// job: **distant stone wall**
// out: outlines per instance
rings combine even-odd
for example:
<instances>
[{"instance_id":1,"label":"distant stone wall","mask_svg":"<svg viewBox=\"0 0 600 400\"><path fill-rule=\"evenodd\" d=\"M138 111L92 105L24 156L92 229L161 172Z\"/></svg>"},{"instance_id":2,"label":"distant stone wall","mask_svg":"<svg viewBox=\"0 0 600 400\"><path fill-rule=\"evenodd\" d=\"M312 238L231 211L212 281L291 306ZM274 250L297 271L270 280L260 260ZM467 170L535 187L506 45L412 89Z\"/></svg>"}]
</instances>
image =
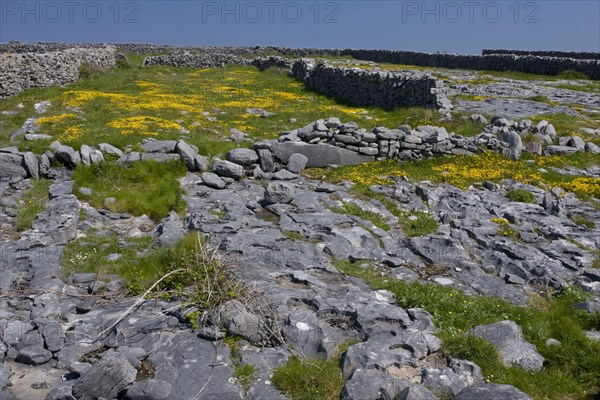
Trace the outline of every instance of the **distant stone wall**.
<instances>
[{"instance_id":1,"label":"distant stone wall","mask_svg":"<svg viewBox=\"0 0 600 400\"><path fill-rule=\"evenodd\" d=\"M21 92L30 87L44 87L54 85L60 85L76 81L79 77L79 69L82 63L87 63L102 69L115 67L115 49L111 47L94 49L74 48L44 53L4 53L0 55L0 98L4 98Z\"/></svg>"},{"instance_id":2,"label":"distant stone wall","mask_svg":"<svg viewBox=\"0 0 600 400\"><path fill-rule=\"evenodd\" d=\"M570 58L527 56L509 54L487 55L482 56L476 55L464 55L433 53L425 53L405 51L379 50L342 50L343 55L380 63L390 63L442 68L505 71L509 70L536 74L557 75L564 71L571 70L581 72L593 79L600 80L600 60L581 60Z\"/></svg>"},{"instance_id":3,"label":"distant stone wall","mask_svg":"<svg viewBox=\"0 0 600 400\"><path fill-rule=\"evenodd\" d=\"M326 62L321 61L315 65L312 59L301 59L293 63L290 74L302 81L307 87L316 91L348 102L357 106L377 106L389 109L400 107L421 106L433 108L449 108L450 104L445 96L445 89L443 83L430 75L413 73L403 73L388 71L369 71L356 68L344 68L331 66Z\"/></svg>"},{"instance_id":4,"label":"distant stone wall","mask_svg":"<svg viewBox=\"0 0 600 400\"><path fill-rule=\"evenodd\" d=\"M230 64L250 65L251 60L241 58L235 55L227 53L211 53L195 54L185 51L181 52L174 52L168 55L150 56L145 58L142 63L142 67L155 66L159 65L166 66L191 68L195 68L199 69L204 68L218 68Z\"/></svg>"},{"instance_id":5,"label":"distant stone wall","mask_svg":"<svg viewBox=\"0 0 600 400\"><path fill-rule=\"evenodd\" d=\"M509 54L523 56L530 55L528 56L547 57L570 58L576 59L600 60L600 53L596 52L576 52L554 51L538 51L518 50L496 49L486 49L482 50L482 55L488 55Z\"/></svg>"}]
</instances>

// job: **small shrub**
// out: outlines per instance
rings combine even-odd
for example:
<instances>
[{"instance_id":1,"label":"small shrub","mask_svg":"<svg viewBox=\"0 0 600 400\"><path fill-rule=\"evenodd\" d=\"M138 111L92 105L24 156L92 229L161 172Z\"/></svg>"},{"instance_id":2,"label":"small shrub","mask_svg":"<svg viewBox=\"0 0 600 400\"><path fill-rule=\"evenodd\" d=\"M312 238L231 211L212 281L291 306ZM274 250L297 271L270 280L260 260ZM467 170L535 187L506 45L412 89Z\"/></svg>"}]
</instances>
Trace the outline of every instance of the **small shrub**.
<instances>
[{"instance_id":1,"label":"small shrub","mask_svg":"<svg viewBox=\"0 0 600 400\"><path fill-rule=\"evenodd\" d=\"M510 200L514 202L532 203L536 200L535 199L534 195L530 192L526 190L522 189L515 189L508 192L507 191L506 197L510 199Z\"/></svg>"},{"instance_id":2,"label":"small shrub","mask_svg":"<svg viewBox=\"0 0 600 400\"><path fill-rule=\"evenodd\" d=\"M102 69L95 64L90 63L86 62L82 62L79 67L79 78L82 79L86 79L96 75L103 71L102 70Z\"/></svg>"},{"instance_id":3,"label":"small shrub","mask_svg":"<svg viewBox=\"0 0 600 400\"><path fill-rule=\"evenodd\" d=\"M117 58L116 61L116 67L120 69L130 69L133 67L127 58Z\"/></svg>"},{"instance_id":4,"label":"small shrub","mask_svg":"<svg viewBox=\"0 0 600 400\"><path fill-rule=\"evenodd\" d=\"M234 378L238 381L244 392L247 392L250 388L254 380L256 372L256 366L249 364L235 364L234 367Z\"/></svg>"}]
</instances>

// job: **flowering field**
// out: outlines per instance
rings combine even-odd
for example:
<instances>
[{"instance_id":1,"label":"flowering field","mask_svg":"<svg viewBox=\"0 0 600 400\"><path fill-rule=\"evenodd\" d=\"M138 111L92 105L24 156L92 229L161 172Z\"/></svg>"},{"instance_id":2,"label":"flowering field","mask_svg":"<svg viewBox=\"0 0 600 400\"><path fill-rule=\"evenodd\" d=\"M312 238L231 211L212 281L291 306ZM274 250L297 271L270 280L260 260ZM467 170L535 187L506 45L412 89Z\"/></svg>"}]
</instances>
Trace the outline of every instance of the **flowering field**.
<instances>
[{"instance_id":1,"label":"flowering field","mask_svg":"<svg viewBox=\"0 0 600 400\"><path fill-rule=\"evenodd\" d=\"M201 152L211 155L227 150L232 144L223 143L223 139L228 138L230 129L237 128L253 138L275 138L281 130L297 128L320 118L337 117L344 121L354 121L367 128L378 126L396 127L405 123L415 126L435 122L440 118L435 111L421 108L387 111L376 108L367 109L345 105L323 95L306 90L302 84L290 77L283 71L274 69L260 71L254 67L229 66L224 68L199 70L163 67L116 69L84 79L62 88L43 88L33 89L0 103L0 111L18 112L0 120L0 128L8 132L16 130L30 117L38 117L39 133L52 135L52 140L25 144L37 152L43 151L53 139L76 148L83 144L94 145L105 142L121 147L139 144L146 136L161 139L177 139L181 137L200 148ZM47 99L53 104L46 113L37 116L32 110L34 103ZM273 114L267 118L246 111L250 108L259 108ZM467 133L477 134L480 128L466 123ZM7 145L7 135L1 135L0 144ZM16 107L20 102L25 106L20 109ZM292 118L297 120L293 123L288 122Z\"/></svg>"},{"instance_id":2,"label":"flowering field","mask_svg":"<svg viewBox=\"0 0 600 400\"><path fill-rule=\"evenodd\" d=\"M416 162L397 162L393 160L389 160L353 166L346 166L328 170L313 169L308 171L309 176L337 182L347 180L364 186L392 184L392 177L398 178L404 176L417 180L430 180L436 182L445 182L464 189L474 184L503 179L511 179L523 183L532 184L545 188L560 187L566 191L573 192L583 199L587 199L591 197L600 198L600 179L596 178L561 174L547 169L551 166L562 166L574 164L593 163L593 155L584 156L578 155L561 157L557 156L547 157L536 157L530 160L513 160L506 158L495 152L487 152L476 156L459 156L424 159Z\"/></svg>"}]
</instances>

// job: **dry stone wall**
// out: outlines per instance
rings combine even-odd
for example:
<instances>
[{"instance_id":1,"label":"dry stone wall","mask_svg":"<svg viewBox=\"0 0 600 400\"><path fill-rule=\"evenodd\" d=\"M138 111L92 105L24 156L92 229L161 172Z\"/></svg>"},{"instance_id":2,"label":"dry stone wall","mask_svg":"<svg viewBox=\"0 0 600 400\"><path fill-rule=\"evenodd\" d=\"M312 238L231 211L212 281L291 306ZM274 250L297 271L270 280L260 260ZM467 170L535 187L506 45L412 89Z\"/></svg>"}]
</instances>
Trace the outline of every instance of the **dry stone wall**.
<instances>
[{"instance_id":1,"label":"dry stone wall","mask_svg":"<svg viewBox=\"0 0 600 400\"><path fill-rule=\"evenodd\" d=\"M116 48L121 52L140 54L156 54L187 51L203 54L217 53L241 56L258 56L271 53L275 53L294 58L324 56L350 56L363 60L434 67L503 71L510 70L530 73L555 75L567 70L573 70L581 72L593 79L600 79L600 53L592 52L531 51L519 50L493 49L483 50L481 55L466 55L387 50L335 49L301 48L290 48L275 46L251 46L247 47L235 46L224 47L210 46L175 46L144 44L81 44L45 43L27 44L18 42L0 43L0 52L8 52L12 53L62 51L72 47L101 48L109 45Z\"/></svg>"},{"instance_id":2,"label":"dry stone wall","mask_svg":"<svg viewBox=\"0 0 600 400\"><path fill-rule=\"evenodd\" d=\"M307 87L316 91L348 102L357 106L377 106L389 109L400 107L421 106L435 108L450 108L451 106L445 95L445 90L443 82L427 74L403 73L388 71L368 71L357 68L345 68L332 66L326 62L321 61L315 65L312 59L302 59L292 64L291 75L304 82Z\"/></svg>"},{"instance_id":3,"label":"dry stone wall","mask_svg":"<svg viewBox=\"0 0 600 400\"><path fill-rule=\"evenodd\" d=\"M20 53L4 53L0 55L0 98L4 98L21 92L30 87L44 87L54 85L60 85L76 81L79 77L79 69L82 64L86 63L102 69L110 68L115 66L115 49L110 47L96 49L88 48L72 48L64 50L41 53L30 52Z\"/></svg>"},{"instance_id":4,"label":"dry stone wall","mask_svg":"<svg viewBox=\"0 0 600 400\"><path fill-rule=\"evenodd\" d=\"M477 55L465 55L434 53L425 53L405 51L379 50L344 50L342 55L352 56L358 59L382 63L391 63L443 68L506 71L510 70L535 74L557 75L564 71L573 70L583 73L593 79L600 80L600 60L588 59L583 60L571 58L555 57L543 57L528 55L503 54Z\"/></svg>"},{"instance_id":5,"label":"dry stone wall","mask_svg":"<svg viewBox=\"0 0 600 400\"><path fill-rule=\"evenodd\" d=\"M551 57L569 58L578 59L590 59L600 60L600 53L588 52L577 52L555 51L538 51L518 50L496 49L482 49L482 55L503 54L511 54L515 55L524 56Z\"/></svg>"}]
</instances>

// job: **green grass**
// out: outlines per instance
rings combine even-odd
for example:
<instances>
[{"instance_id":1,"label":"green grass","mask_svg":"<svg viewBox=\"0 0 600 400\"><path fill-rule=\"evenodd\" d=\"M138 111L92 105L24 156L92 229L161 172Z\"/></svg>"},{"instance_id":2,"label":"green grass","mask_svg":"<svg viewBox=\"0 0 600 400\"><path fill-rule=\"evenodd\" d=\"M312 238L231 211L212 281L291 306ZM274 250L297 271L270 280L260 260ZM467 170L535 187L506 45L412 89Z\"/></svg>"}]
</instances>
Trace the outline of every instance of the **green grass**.
<instances>
[{"instance_id":1,"label":"green grass","mask_svg":"<svg viewBox=\"0 0 600 400\"><path fill-rule=\"evenodd\" d=\"M514 385L537 399L587 399L589 395L598 394L600 389L600 343L591 341L584 336L583 329L600 328L599 319L574 309L573 305L586 297L578 291L568 290L554 296L535 297L532 303L526 306L518 306L493 297L471 296L457 289L438 285L395 280L376 268L364 269L347 261L337 261L336 267L349 275L362 278L375 289L386 289L394 293L397 304L403 308L422 307L433 315L436 326L441 329L439 336L443 342L443 351L454 357L472 360L480 366L486 378L493 382ZM515 367L507 367L501 364L493 347L487 342L470 336L471 329L478 325L492 323L511 319L520 325L527 340L536 345L538 350L545 358L544 368L540 372L531 373ZM546 346L545 341L551 337L562 342L561 346Z\"/></svg>"},{"instance_id":2,"label":"green grass","mask_svg":"<svg viewBox=\"0 0 600 400\"><path fill-rule=\"evenodd\" d=\"M22 232L31 228L31 224L36 218L37 214L43 211L48 200L48 192L51 181L46 179L34 180L32 178L32 188L27 191L21 199L23 204L18 207L18 213L16 219L16 226L17 232Z\"/></svg>"},{"instance_id":3,"label":"green grass","mask_svg":"<svg viewBox=\"0 0 600 400\"><path fill-rule=\"evenodd\" d=\"M417 210L409 211L400 209L393 200L382 194L377 192L366 186L357 184L351 188L350 193L361 197L374 199L383 204L390 213L397 217L404 233L409 237L425 236L436 231L439 225L431 213Z\"/></svg>"},{"instance_id":4,"label":"green grass","mask_svg":"<svg viewBox=\"0 0 600 400\"><path fill-rule=\"evenodd\" d=\"M345 382L340 366L340 359L337 357L327 360L320 359L312 360L304 360L296 356L291 356L285 364L275 370L272 379L273 384L287 396L294 400L339 400Z\"/></svg>"},{"instance_id":5,"label":"green grass","mask_svg":"<svg viewBox=\"0 0 600 400\"><path fill-rule=\"evenodd\" d=\"M499 181L503 179L510 179L539 186L546 189L558 186L569 192L575 193L581 200L590 201L595 204L594 198L600 198L600 178L564 174L548 169L549 166L574 164L579 165L598 165L595 155L577 154L565 157L548 157L528 156L521 160L510 160L494 152L487 152L474 156L448 156L425 158L411 162L402 162L395 160L385 160L353 166L344 166L333 169L307 169L305 175L313 178L336 182L346 180L366 186L393 184L389 177L407 177L414 181L430 181L434 183L445 182L464 189L488 181ZM544 173L540 168L547 169Z\"/></svg>"},{"instance_id":6,"label":"green grass","mask_svg":"<svg viewBox=\"0 0 600 400\"><path fill-rule=\"evenodd\" d=\"M547 103L545 104L551 103L550 99L546 96L542 95L536 95L534 96L528 97L527 100L536 101L536 102Z\"/></svg>"},{"instance_id":7,"label":"green grass","mask_svg":"<svg viewBox=\"0 0 600 400\"><path fill-rule=\"evenodd\" d=\"M586 80L590 80L590 77L583 73L578 71L572 70L565 70L567 71L562 71L558 76L559 78L564 79L571 79Z\"/></svg>"},{"instance_id":8,"label":"green grass","mask_svg":"<svg viewBox=\"0 0 600 400\"><path fill-rule=\"evenodd\" d=\"M225 337L224 342L230 349L230 356L233 366L233 375L237 382L242 388L246 394L254 382L257 369L255 365L242 363L241 354L240 356L238 343L241 337L229 335Z\"/></svg>"},{"instance_id":9,"label":"green grass","mask_svg":"<svg viewBox=\"0 0 600 400\"><path fill-rule=\"evenodd\" d=\"M317 240L312 240L308 238L299 232L293 231L283 231L282 233L284 237L289 238L287 239L302 241L309 243L313 243L314 244L320 242Z\"/></svg>"},{"instance_id":10,"label":"green grass","mask_svg":"<svg viewBox=\"0 0 600 400\"><path fill-rule=\"evenodd\" d=\"M249 364L234 364L234 377L246 393L249 389L254 381L256 372L256 366Z\"/></svg>"},{"instance_id":11,"label":"green grass","mask_svg":"<svg viewBox=\"0 0 600 400\"><path fill-rule=\"evenodd\" d=\"M107 207L111 210L118 212L126 212L136 215L146 215L157 221L163 218L172 210L179 212L183 210L185 206L178 178L185 176L188 169L179 161L160 163L152 161L143 161L127 165L121 165L110 163L97 164L90 166L80 166L74 171L75 191L82 201L86 201L96 208L102 208L105 197L114 197L117 201ZM82 187L90 188L93 192L91 197L80 195L78 189Z\"/></svg>"},{"instance_id":12,"label":"green grass","mask_svg":"<svg viewBox=\"0 0 600 400\"><path fill-rule=\"evenodd\" d=\"M92 272L100 275L117 274L126 281L130 294L134 295L144 293L161 278L170 273L154 290L164 298L185 300L186 304L202 311L210 309L228 300L238 297L243 291L235 279L206 246L196 233L189 233L174 245L157 248L153 248L153 241L152 237L130 238L121 238L114 232L100 234L92 229L87 231L87 236L71 242L64 249L63 273L66 277L73 273ZM121 254L120 258L114 261L107 261L107 255L116 253Z\"/></svg>"},{"instance_id":13,"label":"green grass","mask_svg":"<svg viewBox=\"0 0 600 400\"><path fill-rule=\"evenodd\" d=\"M330 210L337 213L356 216L362 219L370 222L374 225L383 230L388 231L390 230L390 227L383 216L377 213L371 211L365 210L356 204L352 203L345 203L340 207L334 207Z\"/></svg>"},{"instance_id":14,"label":"green grass","mask_svg":"<svg viewBox=\"0 0 600 400\"><path fill-rule=\"evenodd\" d=\"M535 199L534 195L530 192L524 189L514 189L512 190L511 190L506 193L506 197L510 199L513 202L534 203Z\"/></svg>"},{"instance_id":15,"label":"green grass","mask_svg":"<svg viewBox=\"0 0 600 400\"><path fill-rule=\"evenodd\" d=\"M556 88L571 90L589 93L597 93L600 89L600 85L592 83L587 83L583 85L563 84L552 86Z\"/></svg>"},{"instance_id":16,"label":"green grass","mask_svg":"<svg viewBox=\"0 0 600 400\"><path fill-rule=\"evenodd\" d=\"M572 220L572 221L579 225L587 227L589 229L595 229L596 225L595 223L585 216L583 215L573 214L568 217Z\"/></svg>"},{"instance_id":17,"label":"green grass","mask_svg":"<svg viewBox=\"0 0 600 400\"><path fill-rule=\"evenodd\" d=\"M111 274L117 274L132 283L134 277L141 278L147 283L163 271L163 266L149 262L149 258L141 262L138 257L138 253L149 250L153 242L152 237L132 238L125 238L121 240L115 232L99 235L97 230L89 229L86 237L79 238L67 244L64 250L63 270L65 278L74 273L96 273L100 275ZM111 254L120 254L121 258L115 261L109 261L105 258Z\"/></svg>"},{"instance_id":18,"label":"green grass","mask_svg":"<svg viewBox=\"0 0 600 400\"><path fill-rule=\"evenodd\" d=\"M595 116L588 116L584 114L578 115L570 115L562 113L557 114L542 114L530 117L534 124L536 124L542 120L547 120L554 126L559 136L581 135L578 129L582 127L593 128L600 128L600 120Z\"/></svg>"}]
</instances>

